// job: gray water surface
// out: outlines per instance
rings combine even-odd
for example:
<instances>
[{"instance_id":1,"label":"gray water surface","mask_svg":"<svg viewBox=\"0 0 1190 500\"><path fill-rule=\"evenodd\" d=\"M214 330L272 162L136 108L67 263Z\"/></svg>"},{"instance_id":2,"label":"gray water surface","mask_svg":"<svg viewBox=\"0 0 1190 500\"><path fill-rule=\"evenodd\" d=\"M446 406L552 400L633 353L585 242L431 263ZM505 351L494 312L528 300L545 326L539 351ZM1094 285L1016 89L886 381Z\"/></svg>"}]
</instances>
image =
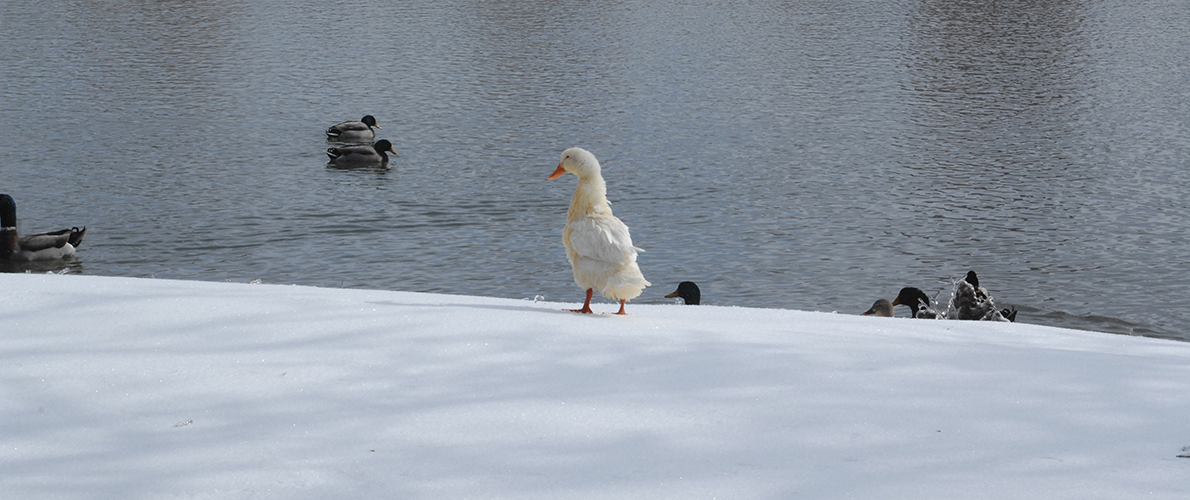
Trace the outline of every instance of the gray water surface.
<instances>
[{"instance_id":1,"label":"gray water surface","mask_svg":"<svg viewBox=\"0 0 1190 500\"><path fill-rule=\"evenodd\" d=\"M23 233L85 225L90 229L76 260L55 265L5 266L9 272L68 270L82 274L309 285L581 301L560 241L574 177L545 181L565 147L582 146L600 157L615 213L630 226L646 277L654 283L635 303L659 303L683 279L700 283L705 303L858 313L910 284L946 299L952 281L974 268L1000 304L1018 307L1022 322L1188 340L1190 159L1190 12L1182 1L955 1L567 2L563 1L305 2L9 1L0 6L0 127L0 191L16 197ZM327 167L325 126L372 113L399 153L388 169Z\"/></svg>"}]
</instances>

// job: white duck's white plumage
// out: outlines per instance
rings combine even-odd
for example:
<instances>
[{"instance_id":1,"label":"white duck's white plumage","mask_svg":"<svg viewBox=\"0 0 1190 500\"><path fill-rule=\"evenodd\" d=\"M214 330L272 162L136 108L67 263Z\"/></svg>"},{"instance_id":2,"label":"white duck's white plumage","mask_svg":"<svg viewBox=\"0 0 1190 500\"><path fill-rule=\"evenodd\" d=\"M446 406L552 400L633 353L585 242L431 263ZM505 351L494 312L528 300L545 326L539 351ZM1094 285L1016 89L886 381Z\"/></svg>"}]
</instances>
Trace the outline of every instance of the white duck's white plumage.
<instances>
[{"instance_id":1,"label":"white duck's white plumage","mask_svg":"<svg viewBox=\"0 0 1190 500\"><path fill-rule=\"evenodd\" d=\"M613 214L606 196L606 185L601 173L600 164L593 154L581 148L571 148L563 152L560 165L548 179L554 179L565 173L577 175L578 180L568 213L567 222L563 229L563 242L573 269L575 282L583 289L597 291L606 297L621 301L621 313L623 313L623 303L639 296L644 288L651 285L643 276L637 264L637 253L642 250L634 246L627 226ZM582 312L589 312L590 293L587 301Z\"/></svg>"}]
</instances>

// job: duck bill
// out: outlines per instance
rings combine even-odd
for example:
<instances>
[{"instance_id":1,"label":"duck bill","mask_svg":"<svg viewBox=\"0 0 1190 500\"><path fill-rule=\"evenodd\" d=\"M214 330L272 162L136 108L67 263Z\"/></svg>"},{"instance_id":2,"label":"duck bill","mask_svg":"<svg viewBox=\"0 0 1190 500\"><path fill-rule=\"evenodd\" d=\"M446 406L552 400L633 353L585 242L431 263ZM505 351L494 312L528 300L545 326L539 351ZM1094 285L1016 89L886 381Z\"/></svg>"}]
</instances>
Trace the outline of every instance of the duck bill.
<instances>
[{"instance_id":1,"label":"duck bill","mask_svg":"<svg viewBox=\"0 0 1190 500\"><path fill-rule=\"evenodd\" d=\"M561 164L559 164L556 170L552 174L547 177L547 180L551 180L555 179L559 177L565 173L565 171Z\"/></svg>"},{"instance_id":2,"label":"duck bill","mask_svg":"<svg viewBox=\"0 0 1190 500\"><path fill-rule=\"evenodd\" d=\"M894 299L891 303L892 306L900 305L899 299Z\"/></svg>"},{"instance_id":3,"label":"duck bill","mask_svg":"<svg viewBox=\"0 0 1190 500\"><path fill-rule=\"evenodd\" d=\"M679 296L678 292L676 291L674 292L669 294L664 297L666 298L674 298Z\"/></svg>"}]
</instances>

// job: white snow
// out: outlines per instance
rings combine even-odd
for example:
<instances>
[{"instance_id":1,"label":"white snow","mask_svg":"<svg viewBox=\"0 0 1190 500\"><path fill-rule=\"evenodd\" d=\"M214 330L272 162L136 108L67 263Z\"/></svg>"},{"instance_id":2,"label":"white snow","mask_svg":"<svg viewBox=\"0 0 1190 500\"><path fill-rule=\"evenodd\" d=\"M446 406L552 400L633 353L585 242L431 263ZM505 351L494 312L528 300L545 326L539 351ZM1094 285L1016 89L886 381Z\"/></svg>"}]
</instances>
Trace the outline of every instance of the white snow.
<instances>
[{"instance_id":1,"label":"white snow","mask_svg":"<svg viewBox=\"0 0 1190 500\"><path fill-rule=\"evenodd\" d=\"M990 499L1190 498L1190 458L1178 458L1190 444L1190 343L1006 323L915 320L787 310L628 304L629 317L578 315L560 309L579 306L580 290L568 304L415 293L82 276L0 274L0 497L7 499L111 498L414 499L516 498L783 499L791 498ZM613 313L619 304L601 303L596 311Z\"/></svg>"}]
</instances>

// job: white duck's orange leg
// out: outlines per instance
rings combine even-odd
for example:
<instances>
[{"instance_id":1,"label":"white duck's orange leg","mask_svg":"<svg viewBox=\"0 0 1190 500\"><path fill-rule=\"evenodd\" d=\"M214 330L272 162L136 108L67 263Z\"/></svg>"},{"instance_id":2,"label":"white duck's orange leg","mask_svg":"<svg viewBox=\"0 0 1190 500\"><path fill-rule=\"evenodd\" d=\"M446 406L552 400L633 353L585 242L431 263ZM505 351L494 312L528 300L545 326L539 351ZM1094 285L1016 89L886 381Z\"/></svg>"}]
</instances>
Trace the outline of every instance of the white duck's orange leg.
<instances>
[{"instance_id":1,"label":"white duck's orange leg","mask_svg":"<svg viewBox=\"0 0 1190 500\"><path fill-rule=\"evenodd\" d=\"M620 302L620 308L616 315L626 315L625 308L625 303L626 301L622 299Z\"/></svg>"},{"instance_id":2,"label":"white duck's orange leg","mask_svg":"<svg viewBox=\"0 0 1190 500\"><path fill-rule=\"evenodd\" d=\"M587 289L586 294L586 298L583 308L579 309L570 310L571 312L575 312L587 314L594 314L590 307L590 302L592 298L593 294L593 289Z\"/></svg>"}]
</instances>

